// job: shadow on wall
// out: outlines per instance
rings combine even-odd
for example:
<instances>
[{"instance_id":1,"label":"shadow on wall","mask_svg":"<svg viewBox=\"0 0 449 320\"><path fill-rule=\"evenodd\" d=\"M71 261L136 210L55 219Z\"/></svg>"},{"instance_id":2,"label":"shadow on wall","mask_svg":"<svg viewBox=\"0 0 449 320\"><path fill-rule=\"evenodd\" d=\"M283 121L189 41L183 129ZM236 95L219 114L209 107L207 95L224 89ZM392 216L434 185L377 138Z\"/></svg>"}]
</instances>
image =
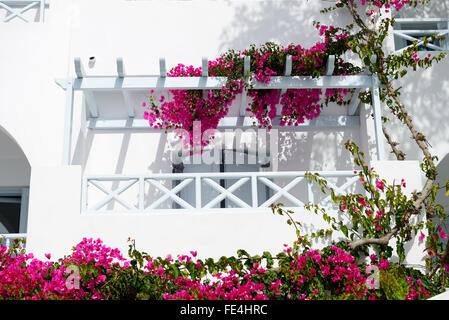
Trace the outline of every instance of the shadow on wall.
<instances>
[{"instance_id":1,"label":"shadow on wall","mask_svg":"<svg viewBox=\"0 0 449 320\"><path fill-rule=\"evenodd\" d=\"M426 136L432 147L430 151L441 159L449 152L449 127L446 120L449 119L449 79L448 75L449 65L449 59L447 58L427 70L423 70L415 72L411 71L408 74L399 85L403 86L401 98L404 104L408 109L416 128ZM410 137L410 133L406 127L396 119L387 124L388 129L392 134L393 138L400 143L399 148L406 153L407 160L421 160L423 157L422 153ZM392 117L387 110L384 115Z\"/></svg>"},{"instance_id":2,"label":"shadow on wall","mask_svg":"<svg viewBox=\"0 0 449 320\"><path fill-rule=\"evenodd\" d=\"M334 24L338 21L342 20L338 13L334 13L331 15L322 15L318 12L323 8L330 6L332 4L325 1L292 1L288 0L280 1L248 1L245 3L238 3L228 0L230 6L234 6L235 10L234 18L231 22L224 30L222 34L221 50L225 50L229 48L240 50L247 48L251 44L259 45L271 41L278 43L285 46L291 43L297 43L299 39L303 47L310 47L319 39L317 30L313 26L313 21L316 20ZM316 12L316 14L309 14L312 12Z\"/></svg>"},{"instance_id":3,"label":"shadow on wall","mask_svg":"<svg viewBox=\"0 0 449 320\"><path fill-rule=\"evenodd\" d=\"M400 17L403 18L449 18L449 0L434 0L423 6L419 6L416 8L405 8L400 11Z\"/></svg>"}]
</instances>

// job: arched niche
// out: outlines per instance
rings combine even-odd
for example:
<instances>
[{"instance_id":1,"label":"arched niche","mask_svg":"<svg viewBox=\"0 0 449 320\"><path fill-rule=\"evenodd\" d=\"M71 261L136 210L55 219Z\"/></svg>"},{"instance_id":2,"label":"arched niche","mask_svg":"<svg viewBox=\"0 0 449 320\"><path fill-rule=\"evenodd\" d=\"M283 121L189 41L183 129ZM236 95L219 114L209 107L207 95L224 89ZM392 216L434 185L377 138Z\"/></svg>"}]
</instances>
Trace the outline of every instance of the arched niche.
<instances>
[{"instance_id":1,"label":"arched niche","mask_svg":"<svg viewBox=\"0 0 449 320\"><path fill-rule=\"evenodd\" d=\"M27 158L21 148L12 136L4 129L0 126L0 235L5 234L9 234L26 233L27 229L28 207L28 199L30 180L30 176L31 168Z\"/></svg>"}]
</instances>

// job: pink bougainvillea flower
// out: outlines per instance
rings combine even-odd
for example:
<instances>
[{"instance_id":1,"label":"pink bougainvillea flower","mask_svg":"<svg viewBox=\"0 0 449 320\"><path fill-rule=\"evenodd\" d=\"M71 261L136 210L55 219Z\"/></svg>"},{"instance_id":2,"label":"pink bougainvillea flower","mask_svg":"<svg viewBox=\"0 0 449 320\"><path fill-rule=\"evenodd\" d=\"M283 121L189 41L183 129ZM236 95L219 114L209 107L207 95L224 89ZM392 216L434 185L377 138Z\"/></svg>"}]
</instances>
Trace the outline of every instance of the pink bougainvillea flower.
<instances>
[{"instance_id":1,"label":"pink bougainvillea flower","mask_svg":"<svg viewBox=\"0 0 449 320\"><path fill-rule=\"evenodd\" d=\"M380 181L376 181L376 188L377 188L383 191L384 189L384 182Z\"/></svg>"},{"instance_id":2,"label":"pink bougainvillea flower","mask_svg":"<svg viewBox=\"0 0 449 320\"><path fill-rule=\"evenodd\" d=\"M425 234L422 232L421 231L419 238L420 242L421 241L425 238Z\"/></svg>"}]
</instances>

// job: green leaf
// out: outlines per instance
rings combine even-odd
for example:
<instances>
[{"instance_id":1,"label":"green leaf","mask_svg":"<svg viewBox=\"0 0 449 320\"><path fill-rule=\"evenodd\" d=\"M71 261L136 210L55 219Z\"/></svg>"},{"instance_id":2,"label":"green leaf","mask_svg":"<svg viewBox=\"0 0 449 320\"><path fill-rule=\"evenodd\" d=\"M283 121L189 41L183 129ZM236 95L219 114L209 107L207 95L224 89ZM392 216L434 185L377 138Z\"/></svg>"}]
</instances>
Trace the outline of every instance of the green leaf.
<instances>
[{"instance_id":1,"label":"green leaf","mask_svg":"<svg viewBox=\"0 0 449 320\"><path fill-rule=\"evenodd\" d=\"M406 274L403 266L395 265L386 270L380 270L380 286L385 295L388 300L405 300L409 292L409 285L406 280Z\"/></svg>"},{"instance_id":2,"label":"green leaf","mask_svg":"<svg viewBox=\"0 0 449 320\"><path fill-rule=\"evenodd\" d=\"M405 250L403 244L403 242L399 241L398 241L396 245L396 249L398 254L399 259L399 263L402 263L405 259Z\"/></svg>"},{"instance_id":3,"label":"green leaf","mask_svg":"<svg viewBox=\"0 0 449 320\"><path fill-rule=\"evenodd\" d=\"M343 224L340 228L343 233L347 238L348 236L348 230L347 226L344 225Z\"/></svg>"},{"instance_id":4,"label":"green leaf","mask_svg":"<svg viewBox=\"0 0 449 320\"><path fill-rule=\"evenodd\" d=\"M445 196L449 197L449 180L446 181L445 190L446 188Z\"/></svg>"}]
</instances>

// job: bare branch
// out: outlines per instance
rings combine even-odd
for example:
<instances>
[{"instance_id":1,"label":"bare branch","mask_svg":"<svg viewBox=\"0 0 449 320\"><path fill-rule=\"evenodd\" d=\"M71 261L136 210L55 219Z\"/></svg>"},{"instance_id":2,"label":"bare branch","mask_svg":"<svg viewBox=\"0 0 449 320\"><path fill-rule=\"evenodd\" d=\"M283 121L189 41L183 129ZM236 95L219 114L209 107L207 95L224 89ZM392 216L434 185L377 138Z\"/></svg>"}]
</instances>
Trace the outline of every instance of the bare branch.
<instances>
[{"instance_id":1,"label":"bare branch","mask_svg":"<svg viewBox=\"0 0 449 320\"><path fill-rule=\"evenodd\" d=\"M386 139L388 144L389 144L392 149L392 153L394 153L398 161L399 160L405 160L405 153L399 149L397 147L398 143L393 141L392 140L386 129L385 125L382 125L382 130Z\"/></svg>"},{"instance_id":2,"label":"bare branch","mask_svg":"<svg viewBox=\"0 0 449 320\"><path fill-rule=\"evenodd\" d=\"M352 242L349 244L349 248L352 250L356 249L358 247L369 244L385 245L389 245L388 244L390 240L399 230L399 229L395 227L388 233L379 238L363 238L356 241Z\"/></svg>"}]
</instances>

